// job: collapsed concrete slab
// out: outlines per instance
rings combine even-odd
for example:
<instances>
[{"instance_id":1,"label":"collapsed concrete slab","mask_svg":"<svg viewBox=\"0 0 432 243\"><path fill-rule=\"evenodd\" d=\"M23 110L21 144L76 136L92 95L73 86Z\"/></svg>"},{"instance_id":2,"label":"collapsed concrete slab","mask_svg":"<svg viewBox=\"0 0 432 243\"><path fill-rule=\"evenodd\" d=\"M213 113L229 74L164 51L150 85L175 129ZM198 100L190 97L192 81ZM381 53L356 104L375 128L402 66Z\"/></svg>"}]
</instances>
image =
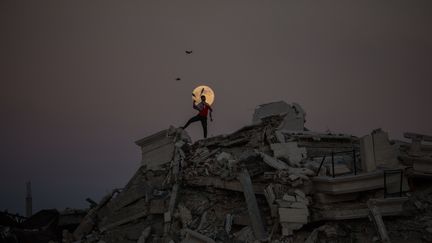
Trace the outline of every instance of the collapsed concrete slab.
<instances>
[{"instance_id":1,"label":"collapsed concrete slab","mask_svg":"<svg viewBox=\"0 0 432 243\"><path fill-rule=\"evenodd\" d=\"M412 143L408 146L404 146L405 148L404 154L399 157L403 164L413 167L409 174L416 177L432 177L432 150L431 145L421 144L427 142L432 142L432 136L422 134L412 133L404 133L404 137L411 139Z\"/></svg>"},{"instance_id":2,"label":"collapsed concrete slab","mask_svg":"<svg viewBox=\"0 0 432 243\"><path fill-rule=\"evenodd\" d=\"M413 163L413 169L417 172L421 172L424 174L431 174L432 177L432 157L421 157L419 158L411 158L411 159Z\"/></svg>"},{"instance_id":3,"label":"collapsed concrete slab","mask_svg":"<svg viewBox=\"0 0 432 243\"><path fill-rule=\"evenodd\" d=\"M367 218L369 214L370 210L367 205L367 203L341 203L331 206L323 206L320 211L315 211L312 216L312 221L333 220L342 220L363 218ZM403 204L409 199L406 197L395 197L397 198L374 199L369 199L375 204L379 211L382 216L393 216L400 215L404 213Z\"/></svg>"},{"instance_id":4,"label":"collapsed concrete slab","mask_svg":"<svg viewBox=\"0 0 432 243\"><path fill-rule=\"evenodd\" d=\"M391 144L389 138L388 133L380 129L377 129L372 132L373 146L374 150L374 154L376 166L383 168L392 168L397 167L399 163L397 158L398 154L398 149L397 145Z\"/></svg>"},{"instance_id":5,"label":"collapsed concrete slab","mask_svg":"<svg viewBox=\"0 0 432 243\"><path fill-rule=\"evenodd\" d=\"M333 195L365 191L382 188L384 187L383 182L383 171L373 171L375 172L364 173L356 175L350 175L335 177L324 176L320 176L312 178L315 188L318 192L322 192Z\"/></svg>"},{"instance_id":6,"label":"collapsed concrete slab","mask_svg":"<svg viewBox=\"0 0 432 243\"><path fill-rule=\"evenodd\" d=\"M142 152L142 156L141 165L146 166L148 169L153 170L162 169L161 166L171 161L173 157L174 153L175 144L173 138L168 135L168 130L164 130L139 140L135 142L140 147Z\"/></svg>"},{"instance_id":7,"label":"collapsed concrete slab","mask_svg":"<svg viewBox=\"0 0 432 243\"><path fill-rule=\"evenodd\" d=\"M276 115L283 115L285 116L282 123L280 125L279 129L284 129L298 131L303 131L304 129L305 118L306 114L302 108L298 104L294 103L290 105L283 101L277 101L279 102L274 102L260 105L256 107L253 116L252 123L256 124L262 121L263 118Z\"/></svg>"},{"instance_id":8,"label":"collapsed concrete slab","mask_svg":"<svg viewBox=\"0 0 432 243\"><path fill-rule=\"evenodd\" d=\"M273 150L274 156L275 157L279 159L282 159L287 162L292 166L296 166L296 167L300 166L300 162L306 158L307 158L307 153L306 148L302 147L298 147L298 144L295 142L287 142L285 143L275 143L271 144L271 149Z\"/></svg>"},{"instance_id":9,"label":"collapsed concrete slab","mask_svg":"<svg viewBox=\"0 0 432 243\"><path fill-rule=\"evenodd\" d=\"M367 135L360 138L360 145L361 165L363 172L371 172L376 170L376 164L374 152L374 146L373 139L371 135Z\"/></svg>"},{"instance_id":10,"label":"collapsed concrete slab","mask_svg":"<svg viewBox=\"0 0 432 243\"><path fill-rule=\"evenodd\" d=\"M243 170L239 175L238 179L242 186L245 198L248 208L249 217L251 221L252 228L254 232L256 239L266 239L266 233L264 229L264 225L261 218L261 213L258 206L253 188L252 182L249 174L247 170Z\"/></svg>"},{"instance_id":11,"label":"collapsed concrete slab","mask_svg":"<svg viewBox=\"0 0 432 243\"><path fill-rule=\"evenodd\" d=\"M355 201L359 196L359 193L354 193L338 194L334 195L332 194L328 194L319 192L315 192L317 193L314 193L314 199L318 202L322 204L331 204L341 202L351 201Z\"/></svg>"},{"instance_id":12,"label":"collapsed concrete slab","mask_svg":"<svg viewBox=\"0 0 432 243\"><path fill-rule=\"evenodd\" d=\"M409 153L415 155L420 153L421 154L423 149L422 148L422 141L431 142L432 142L432 136L417 133L413 133L408 132L404 133L404 137L412 140L412 143L409 150Z\"/></svg>"},{"instance_id":13,"label":"collapsed concrete slab","mask_svg":"<svg viewBox=\"0 0 432 243\"><path fill-rule=\"evenodd\" d=\"M383 221L383 219L381 213L376 204L376 201L370 201L372 200L368 201L367 205L370 211L370 217L369 217L374 224L381 239L381 241L386 243L390 242L390 239L388 235L386 227Z\"/></svg>"}]
</instances>

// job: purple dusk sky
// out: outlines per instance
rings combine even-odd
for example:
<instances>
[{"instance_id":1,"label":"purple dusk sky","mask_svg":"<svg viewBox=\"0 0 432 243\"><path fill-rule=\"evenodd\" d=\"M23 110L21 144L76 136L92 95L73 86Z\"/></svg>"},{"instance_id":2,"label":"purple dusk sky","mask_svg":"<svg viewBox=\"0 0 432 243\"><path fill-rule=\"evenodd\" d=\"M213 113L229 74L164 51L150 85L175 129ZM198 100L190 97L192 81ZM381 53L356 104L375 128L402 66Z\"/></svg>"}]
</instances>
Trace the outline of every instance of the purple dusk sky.
<instances>
[{"instance_id":1,"label":"purple dusk sky","mask_svg":"<svg viewBox=\"0 0 432 243\"><path fill-rule=\"evenodd\" d=\"M280 100L299 103L307 113L307 128L317 131L328 130L362 136L380 127L389 132L392 138L401 139L404 131L432 134L432 1L401 0L383 1L370 0L354 1L337 0L325 1L208 1L204 0L160 1L77 1L0 1L0 210L7 209L11 212L24 213L25 181L32 180L34 211L44 208L86 207L85 197L98 200L110 189L124 186L139 166L140 152L134 141L172 125L179 126L195 113L191 107L191 91L199 84L211 85L217 96L214 105L214 122L209 124L209 135L226 134L250 123L255 105ZM201 137L200 125L195 123L187 129L195 140ZM193 54L185 56L185 49L193 49Z\"/></svg>"}]
</instances>

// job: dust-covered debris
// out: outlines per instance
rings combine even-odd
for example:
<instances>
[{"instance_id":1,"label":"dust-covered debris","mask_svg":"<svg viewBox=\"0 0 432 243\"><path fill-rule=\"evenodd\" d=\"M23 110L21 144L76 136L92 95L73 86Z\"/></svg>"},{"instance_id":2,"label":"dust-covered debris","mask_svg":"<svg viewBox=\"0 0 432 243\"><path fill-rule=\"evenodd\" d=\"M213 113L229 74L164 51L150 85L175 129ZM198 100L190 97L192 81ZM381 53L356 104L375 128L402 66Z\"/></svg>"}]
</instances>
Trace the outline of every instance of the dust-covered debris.
<instances>
[{"instance_id":1,"label":"dust-covered debris","mask_svg":"<svg viewBox=\"0 0 432 243\"><path fill-rule=\"evenodd\" d=\"M284 101L259 106L255 111L252 124L231 133L193 142L184 130L172 127L137 141L142 151L141 166L124 188L111 192L96 205L92 205L77 227L63 230L63 242L233 242L371 242L375 240L410 239L414 241L432 241L432 193L430 189L432 146L428 144L429 136L409 133L404 135L413 143L391 141L383 130L378 129L360 139L352 135L327 132L321 133L307 130L304 126L306 114L298 104L287 105ZM2 227L2 237L13 235L14 226Z\"/></svg>"}]
</instances>

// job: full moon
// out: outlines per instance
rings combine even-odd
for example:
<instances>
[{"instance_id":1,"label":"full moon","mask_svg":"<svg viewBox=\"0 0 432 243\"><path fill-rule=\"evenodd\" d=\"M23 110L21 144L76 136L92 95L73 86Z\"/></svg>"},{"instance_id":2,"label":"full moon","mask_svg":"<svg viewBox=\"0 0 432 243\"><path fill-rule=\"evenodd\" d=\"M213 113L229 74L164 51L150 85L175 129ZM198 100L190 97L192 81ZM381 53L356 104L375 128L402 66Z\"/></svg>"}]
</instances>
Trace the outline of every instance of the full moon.
<instances>
[{"instance_id":1,"label":"full moon","mask_svg":"<svg viewBox=\"0 0 432 243\"><path fill-rule=\"evenodd\" d=\"M206 98L206 102L210 105L212 105L214 101L215 97L215 95L213 91L210 87L202 85L195 88L192 93L192 99L197 103L201 102L201 98L200 98L203 94Z\"/></svg>"}]
</instances>

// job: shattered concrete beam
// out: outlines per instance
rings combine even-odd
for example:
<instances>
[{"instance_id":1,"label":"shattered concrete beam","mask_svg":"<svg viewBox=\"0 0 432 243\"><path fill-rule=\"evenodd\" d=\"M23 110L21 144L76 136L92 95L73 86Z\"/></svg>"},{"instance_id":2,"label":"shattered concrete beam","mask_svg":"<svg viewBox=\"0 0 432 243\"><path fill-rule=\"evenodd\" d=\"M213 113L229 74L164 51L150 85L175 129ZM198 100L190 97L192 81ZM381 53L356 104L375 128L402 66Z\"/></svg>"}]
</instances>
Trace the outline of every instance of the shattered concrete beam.
<instances>
[{"instance_id":1,"label":"shattered concrete beam","mask_svg":"<svg viewBox=\"0 0 432 243\"><path fill-rule=\"evenodd\" d=\"M177 183L173 185L172 189L168 206L168 210L164 213L164 223L165 221L164 228L164 235L166 236L170 230L171 227L171 223L174 210L177 199L177 196L179 188L179 183L178 185Z\"/></svg>"},{"instance_id":2,"label":"shattered concrete beam","mask_svg":"<svg viewBox=\"0 0 432 243\"><path fill-rule=\"evenodd\" d=\"M195 157L194 157L190 160L194 163L197 163L205 161L205 160L214 155L218 153L218 152L222 149L218 148L210 152L201 156Z\"/></svg>"},{"instance_id":3,"label":"shattered concrete beam","mask_svg":"<svg viewBox=\"0 0 432 243\"><path fill-rule=\"evenodd\" d=\"M194 186L212 186L216 188L234 191L241 192L243 192L243 188L241 184L237 181L226 181L221 179L217 177L194 177L196 178L186 181L187 185ZM252 185L254 193L256 194L260 194L260 195L264 194L264 190L265 186L262 184L256 184Z\"/></svg>"},{"instance_id":4,"label":"shattered concrete beam","mask_svg":"<svg viewBox=\"0 0 432 243\"><path fill-rule=\"evenodd\" d=\"M145 210L145 211L132 216L116 222L105 226L100 229L101 232L103 232L113 228L130 222L147 216L148 214L147 210Z\"/></svg>"},{"instance_id":5,"label":"shattered concrete beam","mask_svg":"<svg viewBox=\"0 0 432 243\"><path fill-rule=\"evenodd\" d=\"M375 159L374 146L373 139L371 135L367 135L361 138L360 139L360 146L361 166L363 171L366 172L371 172L376 170L376 163Z\"/></svg>"},{"instance_id":6,"label":"shattered concrete beam","mask_svg":"<svg viewBox=\"0 0 432 243\"><path fill-rule=\"evenodd\" d=\"M383 188L383 172L378 170L372 172L355 175L349 175L336 177L320 176L312 178L315 188L318 192L322 192L333 195L364 191Z\"/></svg>"},{"instance_id":7,"label":"shattered concrete beam","mask_svg":"<svg viewBox=\"0 0 432 243\"><path fill-rule=\"evenodd\" d=\"M327 207L323 208L325 209L320 210L319 214L313 214L312 221L334 220L338 220L355 219L364 218L368 217L369 213L369 209L365 203L360 203L356 205L352 203L346 203L344 204L340 204L337 208ZM407 197L399 197L395 198L375 199L369 199L374 202L380 211L382 216L394 216L402 214L404 210L402 206L408 199Z\"/></svg>"},{"instance_id":8,"label":"shattered concrete beam","mask_svg":"<svg viewBox=\"0 0 432 243\"><path fill-rule=\"evenodd\" d=\"M95 207L89 210L87 214L83 219L80 224L75 230L73 233L74 238L76 239L80 239L84 236L91 232L94 228L97 215L97 212L109 202L110 202L114 195L119 192L119 189L114 189L114 190L102 198L99 204Z\"/></svg>"},{"instance_id":9,"label":"shattered concrete beam","mask_svg":"<svg viewBox=\"0 0 432 243\"><path fill-rule=\"evenodd\" d=\"M416 172L417 171L425 173L432 173L432 157L424 157L420 158L413 158L411 159L413 163L413 168Z\"/></svg>"},{"instance_id":10,"label":"shattered concrete beam","mask_svg":"<svg viewBox=\"0 0 432 243\"><path fill-rule=\"evenodd\" d=\"M275 169L280 170L289 169L290 167L285 163L284 162L270 156L264 153L260 152L259 152L264 162Z\"/></svg>"},{"instance_id":11,"label":"shattered concrete beam","mask_svg":"<svg viewBox=\"0 0 432 243\"><path fill-rule=\"evenodd\" d=\"M280 222L295 223L305 224L309 221L308 220L309 213L307 208L300 209L296 208L279 208L278 211L279 212Z\"/></svg>"},{"instance_id":12,"label":"shattered concrete beam","mask_svg":"<svg viewBox=\"0 0 432 243\"><path fill-rule=\"evenodd\" d=\"M367 203L368 207L370 211L371 216L370 218L374 223L378 232L382 242L387 243L391 242L390 241L390 239L387 233L387 231L381 214L377 206L376 207L376 202L369 200Z\"/></svg>"},{"instance_id":13,"label":"shattered concrete beam","mask_svg":"<svg viewBox=\"0 0 432 243\"><path fill-rule=\"evenodd\" d=\"M424 134L410 133L404 133L404 137L412 140L412 142L411 144L408 152L411 154L416 154L421 152L422 148L422 141L432 142L432 136L422 135Z\"/></svg>"},{"instance_id":14,"label":"shattered concrete beam","mask_svg":"<svg viewBox=\"0 0 432 243\"><path fill-rule=\"evenodd\" d=\"M277 217L277 205L274 204L276 197L273 190L273 186L271 184L264 189L264 194L266 198L268 204L271 212L271 216L274 218Z\"/></svg>"},{"instance_id":15,"label":"shattered concrete beam","mask_svg":"<svg viewBox=\"0 0 432 243\"><path fill-rule=\"evenodd\" d=\"M406 132L405 134L404 132L404 137L406 138L413 139L424 140L422 141L432 142L432 136L422 134Z\"/></svg>"},{"instance_id":16,"label":"shattered concrete beam","mask_svg":"<svg viewBox=\"0 0 432 243\"><path fill-rule=\"evenodd\" d=\"M174 184L172 188L169 204L167 213L168 211L172 216L175 207L176 199L177 201L177 196L179 188L179 184Z\"/></svg>"},{"instance_id":17,"label":"shattered concrete beam","mask_svg":"<svg viewBox=\"0 0 432 243\"><path fill-rule=\"evenodd\" d=\"M247 170L243 168L243 171L239 173L238 179L242 185L245 198L247 205L252 228L257 239L266 239L266 233L264 229L264 225L262 221L261 216L256 199L255 194L253 190L252 183L250 176Z\"/></svg>"}]
</instances>

